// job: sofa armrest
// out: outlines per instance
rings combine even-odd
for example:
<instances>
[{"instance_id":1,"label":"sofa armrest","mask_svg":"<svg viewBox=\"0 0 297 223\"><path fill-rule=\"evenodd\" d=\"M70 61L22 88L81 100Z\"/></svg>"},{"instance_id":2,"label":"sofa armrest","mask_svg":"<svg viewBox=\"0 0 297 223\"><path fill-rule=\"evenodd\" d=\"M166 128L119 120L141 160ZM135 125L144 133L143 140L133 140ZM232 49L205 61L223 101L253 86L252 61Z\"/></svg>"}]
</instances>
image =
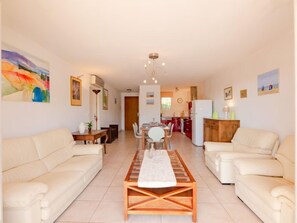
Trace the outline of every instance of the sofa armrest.
<instances>
[{"instance_id":1,"label":"sofa armrest","mask_svg":"<svg viewBox=\"0 0 297 223\"><path fill-rule=\"evenodd\" d=\"M95 155L102 154L102 150L103 146L99 144L89 144L85 145L83 144L73 145L73 152L74 156L89 155Z\"/></svg>"},{"instance_id":2,"label":"sofa armrest","mask_svg":"<svg viewBox=\"0 0 297 223\"><path fill-rule=\"evenodd\" d=\"M206 151L229 151L229 152L233 151L233 144L231 143L215 142L204 142L205 150Z\"/></svg>"},{"instance_id":3,"label":"sofa armrest","mask_svg":"<svg viewBox=\"0 0 297 223\"><path fill-rule=\"evenodd\" d=\"M284 186L279 186L274 188L271 190L271 194L272 196L282 200L283 202L289 204L287 205L292 206L292 204L295 204L295 194L294 185L282 185Z\"/></svg>"},{"instance_id":4,"label":"sofa armrest","mask_svg":"<svg viewBox=\"0 0 297 223\"><path fill-rule=\"evenodd\" d=\"M236 171L241 175L250 175L248 174L256 175L271 176L282 177L283 175L283 168L279 161L278 161L274 159L236 159L233 161Z\"/></svg>"},{"instance_id":5,"label":"sofa armrest","mask_svg":"<svg viewBox=\"0 0 297 223\"><path fill-rule=\"evenodd\" d=\"M232 160L242 158L248 158L259 159L257 158L264 159L270 159L273 157L270 155L264 155L252 153L248 153L234 152L218 152L216 155L217 158L223 161Z\"/></svg>"},{"instance_id":6,"label":"sofa armrest","mask_svg":"<svg viewBox=\"0 0 297 223\"><path fill-rule=\"evenodd\" d=\"M26 207L33 203L33 202L37 200L41 200L46 192L48 191L48 187L46 184L38 182L23 182L21 183L13 183L3 184L3 206L6 207Z\"/></svg>"}]
</instances>

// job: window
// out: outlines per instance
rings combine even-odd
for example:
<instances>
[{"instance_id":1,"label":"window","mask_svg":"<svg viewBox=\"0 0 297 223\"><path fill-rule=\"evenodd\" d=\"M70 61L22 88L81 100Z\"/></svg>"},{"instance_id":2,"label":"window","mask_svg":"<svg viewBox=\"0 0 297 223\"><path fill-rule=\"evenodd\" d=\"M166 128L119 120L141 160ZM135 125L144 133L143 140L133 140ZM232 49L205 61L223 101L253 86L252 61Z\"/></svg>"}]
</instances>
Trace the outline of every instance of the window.
<instances>
[{"instance_id":1,"label":"window","mask_svg":"<svg viewBox=\"0 0 297 223\"><path fill-rule=\"evenodd\" d=\"M161 106L163 110L170 110L171 108L171 98L169 97L162 97L161 100Z\"/></svg>"}]
</instances>

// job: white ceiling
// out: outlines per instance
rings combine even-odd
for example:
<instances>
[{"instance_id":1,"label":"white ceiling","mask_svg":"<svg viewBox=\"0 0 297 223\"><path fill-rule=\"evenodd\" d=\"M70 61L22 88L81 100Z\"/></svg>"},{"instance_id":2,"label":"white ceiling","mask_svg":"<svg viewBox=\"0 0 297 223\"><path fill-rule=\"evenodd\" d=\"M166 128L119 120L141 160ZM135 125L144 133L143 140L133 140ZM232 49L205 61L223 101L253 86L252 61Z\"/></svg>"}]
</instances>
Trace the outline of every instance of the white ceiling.
<instances>
[{"instance_id":1,"label":"white ceiling","mask_svg":"<svg viewBox=\"0 0 297 223\"><path fill-rule=\"evenodd\" d=\"M166 72L158 75L159 82L163 90L176 86L183 87L191 86L220 71L233 65L289 30L293 28L293 0L287 0L128 0L2 0L2 20L3 24L19 32L68 61L76 65L82 73L95 73L119 90L138 89L145 75L144 66L150 52L157 52L161 55L157 62L166 62Z\"/></svg>"}]
</instances>

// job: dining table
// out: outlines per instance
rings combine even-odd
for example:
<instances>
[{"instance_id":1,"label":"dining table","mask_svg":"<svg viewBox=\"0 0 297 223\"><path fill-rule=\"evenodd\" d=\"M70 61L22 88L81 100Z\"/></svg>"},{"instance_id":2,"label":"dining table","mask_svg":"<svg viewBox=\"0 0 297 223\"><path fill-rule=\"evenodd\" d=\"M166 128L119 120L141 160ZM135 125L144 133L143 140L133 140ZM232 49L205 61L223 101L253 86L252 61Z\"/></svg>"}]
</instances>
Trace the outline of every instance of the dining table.
<instances>
[{"instance_id":1,"label":"dining table","mask_svg":"<svg viewBox=\"0 0 297 223\"><path fill-rule=\"evenodd\" d=\"M161 123L155 122L151 122L149 123L143 123L140 129L142 133L142 149L145 149L146 140L148 137L148 132L150 128L155 127L159 127L163 128L164 132L164 149L168 150L168 136L167 138L169 131L169 127L166 125Z\"/></svg>"}]
</instances>

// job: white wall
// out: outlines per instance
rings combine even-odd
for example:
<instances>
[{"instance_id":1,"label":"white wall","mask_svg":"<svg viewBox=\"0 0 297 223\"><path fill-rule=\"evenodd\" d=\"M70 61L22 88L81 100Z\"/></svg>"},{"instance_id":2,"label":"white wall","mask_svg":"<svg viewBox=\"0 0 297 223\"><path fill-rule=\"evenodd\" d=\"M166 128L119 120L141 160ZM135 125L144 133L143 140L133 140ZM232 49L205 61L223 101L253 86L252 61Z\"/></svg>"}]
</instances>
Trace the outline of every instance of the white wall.
<instances>
[{"instance_id":1,"label":"white wall","mask_svg":"<svg viewBox=\"0 0 297 223\"><path fill-rule=\"evenodd\" d=\"M3 42L28 53L49 63L50 67L50 103L17 102L2 101L2 132L4 138L9 137L22 136L29 135L60 127L66 127L73 131L78 130L78 124L82 121L88 120L89 114L89 80L84 75L81 79L83 88L82 97L82 106L70 106L70 75L76 76L80 75L75 68L48 50L36 44L29 39L6 27L2 26L2 40Z\"/></svg>"},{"instance_id":2,"label":"white wall","mask_svg":"<svg viewBox=\"0 0 297 223\"><path fill-rule=\"evenodd\" d=\"M0 132L0 172L2 173L2 127L1 125ZM2 174L0 176L0 200L3 201L2 194ZM2 223L3 221L3 214L2 209L3 211L2 203L1 201L0 206L0 222ZM1 117L2 109L2 97L0 97L0 123L2 123L2 115ZM1 17L2 19L1 13L2 15L2 3L0 0L0 24L2 24ZM0 29L0 46L2 42L2 29ZM2 92L1 85L2 87L2 78L0 78L0 92ZM0 58L2 58L2 55L0 50ZM1 63L0 65L0 69L2 72L2 70ZM2 50L2 47L1 48Z\"/></svg>"},{"instance_id":3,"label":"white wall","mask_svg":"<svg viewBox=\"0 0 297 223\"><path fill-rule=\"evenodd\" d=\"M173 91L173 96L171 100L171 109L167 110L165 110L161 108L162 116L163 117L181 117L181 112L184 111L184 116L189 116L188 111L188 103L190 100L190 88L188 89L181 89L177 91ZM182 103L178 103L177 99L178 99L180 98L183 100Z\"/></svg>"},{"instance_id":4,"label":"white wall","mask_svg":"<svg viewBox=\"0 0 297 223\"><path fill-rule=\"evenodd\" d=\"M122 92L121 95L121 130L124 130L125 128L125 97L132 97L139 96L139 93L137 92Z\"/></svg>"},{"instance_id":5,"label":"white wall","mask_svg":"<svg viewBox=\"0 0 297 223\"><path fill-rule=\"evenodd\" d=\"M214 75L205 81L205 97L214 100L214 110L219 111L221 118L223 115L222 109L225 104L232 106L237 118L241 121L241 126L271 130L279 134L282 140L286 135L294 133L294 122L295 120L294 103L294 38L293 31L288 33L284 33L282 38L268 44L266 47L251 55L235 66L223 72ZM267 72L276 68L279 68L279 77L280 89L280 93L261 96L257 96L257 75ZM233 100L224 101L223 92L225 87L233 86ZM247 89L248 98L240 98L240 90Z\"/></svg>"},{"instance_id":6,"label":"white wall","mask_svg":"<svg viewBox=\"0 0 297 223\"><path fill-rule=\"evenodd\" d=\"M160 85L140 85L139 98L139 125L141 125L144 123L150 122L154 120L156 121L154 122L160 122L160 115L161 111L160 100ZM147 98L146 94L148 93L146 92L154 92L154 103L155 104L151 105L146 104Z\"/></svg>"},{"instance_id":7,"label":"white wall","mask_svg":"<svg viewBox=\"0 0 297 223\"><path fill-rule=\"evenodd\" d=\"M106 82L104 88L108 90L108 110L103 110L103 94L102 90L99 94L99 101L100 107L99 105L100 111L99 115L100 123L101 127L107 127L111 124L119 125L119 129L121 129L120 122L121 117L120 112L121 107L120 100L120 92L107 83Z\"/></svg>"}]
</instances>

